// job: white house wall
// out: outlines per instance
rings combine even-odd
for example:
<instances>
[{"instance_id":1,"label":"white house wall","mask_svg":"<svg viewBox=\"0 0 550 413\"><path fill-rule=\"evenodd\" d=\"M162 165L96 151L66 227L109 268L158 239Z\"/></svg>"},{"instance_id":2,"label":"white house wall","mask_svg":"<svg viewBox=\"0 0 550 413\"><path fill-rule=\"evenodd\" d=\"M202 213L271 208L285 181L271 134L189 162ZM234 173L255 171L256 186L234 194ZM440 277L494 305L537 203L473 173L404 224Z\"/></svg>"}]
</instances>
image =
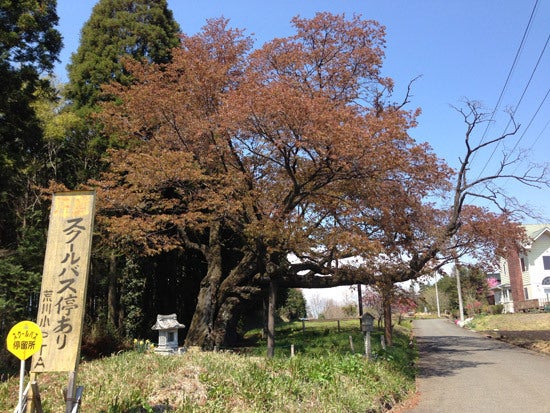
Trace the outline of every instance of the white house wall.
<instances>
[{"instance_id":1,"label":"white house wall","mask_svg":"<svg viewBox=\"0 0 550 413\"><path fill-rule=\"evenodd\" d=\"M528 270L529 272L530 286L530 298L545 298L542 287L542 280L546 277L550 276L550 270L545 270L543 264L543 256L550 256L550 233L547 231L540 235L532 244L530 249L527 253L529 266ZM525 283L524 287L528 287Z\"/></svg>"},{"instance_id":2,"label":"white house wall","mask_svg":"<svg viewBox=\"0 0 550 413\"><path fill-rule=\"evenodd\" d=\"M504 258L500 258L500 264L499 262L500 271L501 283L504 284L510 284L510 278L507 260Z\"/></svg>"},{"instance_id":3,"label":"white house wall","mask_svg":"<svg viewBox=\"0 0 550 413\"><path fill-rule=\"evenodd\" d=\"M522 254L521 253L520 258L524 258L524 261L527 265L526 270L522 272L522 281L524 288L530 285L531 283L530 275L531 263L530 255L528 252L526 256Z\"/></svg>"},{"instance_id":4,"label":"white house wall","mask_svg":"<svg viewBox=\"0 0 550 413\"><path fill-rule=\"evenodd\" d=\"M526 299L539 299L539 303L545 303L549 302L550 294L550 286L542 286L543 279L550 276L550 270L544 270L543 256L550 256L550 224L544 224L542 225L525 225L527 235L532 241L530 245L526 245L524 252L519 254L519 258L523 257L527 268L522 273L522 278L524 293L527 292ZM499 292L497 302L505 306L505 312L513 312L514 305L512 301L511 291L510 272L507 260L501 257L499 264L500 270L501 283L498 289Z\"/></svg>"}]
</instances>

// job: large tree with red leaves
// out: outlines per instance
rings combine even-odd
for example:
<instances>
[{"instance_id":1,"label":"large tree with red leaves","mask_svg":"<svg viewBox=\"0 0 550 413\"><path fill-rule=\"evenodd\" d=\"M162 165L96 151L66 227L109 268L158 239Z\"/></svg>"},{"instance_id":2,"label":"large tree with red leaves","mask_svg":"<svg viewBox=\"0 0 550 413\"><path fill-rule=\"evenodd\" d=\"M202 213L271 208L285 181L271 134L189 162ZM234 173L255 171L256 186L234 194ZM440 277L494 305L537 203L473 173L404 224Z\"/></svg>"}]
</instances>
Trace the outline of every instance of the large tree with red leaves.
<instances>
[{"instance_id":1,"label":"large tree with red leaves","mask_svg":"<svg viewBox=\"0 0 550 413\"><path fill-rule=\"evenodd\" d=\"M245 304L264 295L268 286L316 287L375 282L382 272L392 275L392 282L418 277L435 267L437 256L458 231L458 216L453 219L425 202L427 197L449 187L450 169L432 153L428 145L416 143L408 134L418 112L405 110L403 104L391 102L392 80L381 75L385 29L373 21L321 13L310 19L293 18L296 35L274 40L252 52L250 39L221 19L209 21L198 35L182 38L182 47L174 51L172 63L162 65L128 62L127 69L135 80L131 86L111 85L106 91L118 99L106 105L102 118L107 132L128 143L125 148L110 153L110 169L96 184L100 189L100 222L111 242L137 254L154 255L176 249L194 252L205 265L205 272L195 276L201 287L185 344L207 347L223 344L228 330ZM342 264L343 257L362 256L361 262ZM406 251L409 259L397 263Z\"/></svg>"}]
</instances>

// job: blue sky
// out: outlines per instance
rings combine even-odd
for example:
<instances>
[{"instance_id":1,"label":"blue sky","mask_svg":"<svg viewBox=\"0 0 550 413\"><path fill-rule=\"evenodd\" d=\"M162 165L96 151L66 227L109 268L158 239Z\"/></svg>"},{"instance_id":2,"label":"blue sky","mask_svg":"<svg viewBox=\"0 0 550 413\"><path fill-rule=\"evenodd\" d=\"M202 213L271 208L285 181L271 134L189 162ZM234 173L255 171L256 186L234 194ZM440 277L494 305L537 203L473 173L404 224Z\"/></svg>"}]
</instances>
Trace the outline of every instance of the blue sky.
<instances>
[{"instance_id":1,"label":"blue sky","mask_svg":"<svg viewBox=\"0 0 550 413\"><path fill-rule=\"evenodd\" d=\"M222 16L229 19L232 27L243 29L255 39L257 47L276 37L285 37L293 33L290 21L293 16L310 17L319 11L360 15L364 18L376 20L386 27L386 57L382 73L396 80L395 101L402 101L408 82L421 75L413 86L410 108L421 107L420 125L410 133L418 142L429 142L437 155L443 158L452 166L456 166L464 150L465 125L461 116L451 106L460 106L464 99L480 101L490 114L496 109L491 127L480 129L473 142L490 139L507 131L508 120L507 109L514 110L517 123L521 124L520 131L503 146L498 147L494 155L477 156L472 167L474 179L483 170L485 174L493 172L503 149L529 149L528 158L514 171L519 172L530 162L548 163L550 155L550 45L545 49L550 33L550 0L376 0L275 0L269 1L247 0L168 0L168 4L183 32L190 35L198 32L208 19ZM59 28L64 38L64 47L56 73L61 81L66 81L65 67L79 44L80 31L97 0L79 0L77 7L74 0L58 0ZM550 222L550 190L530 188L518 185L511 179L501 182L509 193L540 212L545 222ZM526 217L525 223L535 221Z\"/></svg>"}]
</instances>

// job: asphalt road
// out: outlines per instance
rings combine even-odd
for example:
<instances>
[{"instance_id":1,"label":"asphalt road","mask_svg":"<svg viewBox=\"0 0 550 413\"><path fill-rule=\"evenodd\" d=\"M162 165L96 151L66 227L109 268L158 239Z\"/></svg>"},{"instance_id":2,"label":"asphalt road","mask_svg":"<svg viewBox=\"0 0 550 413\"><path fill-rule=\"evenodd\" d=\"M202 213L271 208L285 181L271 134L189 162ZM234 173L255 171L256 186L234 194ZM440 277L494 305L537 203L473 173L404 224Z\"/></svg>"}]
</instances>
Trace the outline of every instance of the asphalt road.
<instances>
[{"instance_id":1,"label":"asphalt road","mask_svg":"<svg viewBox=\"0 0 550 413\"><path fill-rule=\"evenodd\" d=\"M416 406L405 411L411 413L493 413L550 413L550 356L540 354L512 346L459 327L445 319L414 320L413 330L419 344L420 354L417 387L419 394L419 400Z\"/></svg>"}]
</instances>

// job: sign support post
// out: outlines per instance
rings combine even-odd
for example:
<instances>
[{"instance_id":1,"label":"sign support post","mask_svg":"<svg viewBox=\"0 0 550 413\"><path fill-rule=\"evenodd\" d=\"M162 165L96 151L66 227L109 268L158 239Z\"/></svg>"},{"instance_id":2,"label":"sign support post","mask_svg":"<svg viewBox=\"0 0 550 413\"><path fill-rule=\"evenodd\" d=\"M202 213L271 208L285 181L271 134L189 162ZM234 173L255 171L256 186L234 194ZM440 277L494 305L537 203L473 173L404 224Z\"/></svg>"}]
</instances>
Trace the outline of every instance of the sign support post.
<instances>
[{"instance_id":1,"label":"sign support post","mask_svg":"<svg viewBox=\"0 0 550 413\"><path fill-rule=\"evenodd\" d=\"M18 408L18 413L22 413L23 397L24 375L25 377L25 360L21 360L20 363L20 376L19 387Z\"/></svg>"},{"instance_id":2,"label":"sign support post","mask_svg":"<svg viewBox=\"0 0 550 413\"><path fill-rule=\"evenodd\" d=\"M75 400L76 377L76 370L69 373L69 377L66 395L66 413L72 413Z\"/></svg>"}]
</instances>

